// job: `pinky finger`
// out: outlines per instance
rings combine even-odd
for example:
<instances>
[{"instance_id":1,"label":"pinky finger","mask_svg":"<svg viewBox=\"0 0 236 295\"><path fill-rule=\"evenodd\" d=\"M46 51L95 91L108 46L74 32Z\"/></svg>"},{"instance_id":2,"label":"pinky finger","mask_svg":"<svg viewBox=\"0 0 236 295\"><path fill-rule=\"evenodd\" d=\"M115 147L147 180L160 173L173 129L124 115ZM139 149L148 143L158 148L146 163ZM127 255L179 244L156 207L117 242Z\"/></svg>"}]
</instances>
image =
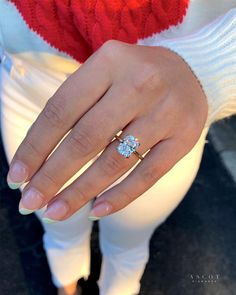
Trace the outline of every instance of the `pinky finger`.
<instances>
[{"instance_id":1,"label":"pinky finger","mask_svg":"<svg viewBox=\"0 0 236 295\"><path fill-rule=\"evenodd\" d=\"M151 187L165 174L187 153L186 146L183 151L183 146L180 142L179 145L174 138L170 138L160 142L147 153L143 161L141 161L131 173L121 182L105 192L97 198L90 213L90 219L95 220L119 211L140 196Z\"/></svg>"}]
</instances>

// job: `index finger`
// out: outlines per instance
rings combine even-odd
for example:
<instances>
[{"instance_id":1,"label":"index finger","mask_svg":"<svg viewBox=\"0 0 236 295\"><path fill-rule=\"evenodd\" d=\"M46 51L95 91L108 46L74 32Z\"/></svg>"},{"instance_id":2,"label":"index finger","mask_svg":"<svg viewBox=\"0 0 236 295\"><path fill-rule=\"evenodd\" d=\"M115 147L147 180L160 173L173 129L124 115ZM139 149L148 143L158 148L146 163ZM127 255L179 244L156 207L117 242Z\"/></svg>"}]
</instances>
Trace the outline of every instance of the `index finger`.
<instances>
[{"instance_id":1,"label":"index finger","mask_svg":"<svg viewBox=\"0 0 236 295\"><path fill-rule=\"evenodd\" d=\"M8 185L13 189L19 188L24 182L29 181L47 158L62 138L72 127L103 95L111 85L108 64L103 62L98 53L89 59L63 83L52 97L48 101L36 120L33 124L18 148L11 162L7 178ZM92 85L91 82L91 76L93 76Z\"/></svg>"}]
</instances>

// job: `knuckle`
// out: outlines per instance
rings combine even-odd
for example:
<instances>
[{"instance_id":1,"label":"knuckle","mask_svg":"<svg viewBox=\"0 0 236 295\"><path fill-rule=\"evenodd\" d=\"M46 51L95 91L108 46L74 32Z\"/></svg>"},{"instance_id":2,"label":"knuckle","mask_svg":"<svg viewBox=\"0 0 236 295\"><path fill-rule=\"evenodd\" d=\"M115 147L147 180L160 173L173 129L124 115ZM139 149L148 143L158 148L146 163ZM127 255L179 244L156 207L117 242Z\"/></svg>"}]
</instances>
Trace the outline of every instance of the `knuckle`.
<instances>
[{"instance_id":1,"label":"knuckle","mask_svg":"<svg viewBox=\"0 0 236 295\"><path fill-rule=\"evenodd\" d=\"M192 119L193 118L186 118L186 121L184 122L184 126L177 131L174 137L177 146L179 146L179 149L187 152L188 151L195 145L197 141L200 136L200 132L199 127Z\"/></svg>"},{"instance_id":2,"label":"knuckle","mask_svg":"<svg viewBox=\"0 0 236 295\"><path fill-rule=\"evenodd\" d=\"M117 54L119 54L123 46L123 42L116 40L111 39L107 41L103 43L103 44L100 48L100 50L99 50L102 56L106 56L105 57L110 59L117 58Z\"/></svg>"},{"instance_id":3,"label":"knuckle","mask_svg":"<svg viewBox=\"0 0 236 295\"><path fill-rule=\"evenodd\" d=\"M95 141L91 132L88 127L81 127L76 131L72 131L70 136L69 139L69 143L72 148L81 156L87 156L91 154L94 150L95 145Z\"/></svg>"},{"instance_id":4,"label":"knuckle","mask_svg":"<svg viewBox=\"0 0 236 295\"><path fill-rule=\"evenodd\" d=\"M120 155L116 154L113 154L105 156L100 166L100 170L103 171L104 174L109 176L118 174L119 173L127 169L128 167L127 163L125 163L125 160L128 160L120 157Z\"/></svg>"},{"instance_id":5,"label":"knuckle","mask_svg":"<svg viewBox=\"0 0 236 295\"><path fill-rule=\"evenodd\" d=\"M39 178L40 177L42 179L42 183L49 185L52 187L58 188L59 186L60 188L60 185L56 180L51 174L52 173L50 173L44 169L40 172Z\"/></svg>"},{"instance_id":6,"label":"knuckle","mask_svg":"<svg viewBox=\"0 0 236 295\"><path fill-rule=\"evenodd\" d=\"M112 39L110 39L103 43L102 47L101 45L101 51L102 49L105 53L106 51L110 52L110 50L113 50L117 48L118 44L120 44L120 41Z\"/></svg>"},{"instance_id":7,"label":"knuckle","mask_svg":"<svg viewBox=\"0 0 236 295\"><path fill-rule=\"evenodd\" d=\"M175 140L176 144L175 143L176 149L177 152L178 150L178 154L186 154L193 148L197 141L197 140L194 134L191 134L191 131L190 133L186 135L182 135L176 136Z\"/></svg>"},{"instance_id":8,"label":"knuckle","mask_svg":"<svg viewBox=\"0 0 236 295\"><path fill-rule=\"evenodd\" d=\"M155 165L144 169L140 172L140 176L143 183L148 186L151 185L152 185L159 179L160 175L160 167Z\"/></svg>"},{"instance_id":9,"label":"knuckle","mask_svg":"<svg viewBox=\"0 0 236 295\"><path fill-rule=\"evenodd\" d=\"M89 200L88 194L84 191L86 190L81 190L81 188L79 188L76 186L73 187L74 195L77 197L73 199L76 203L76 208L79 208L88 202Z\"/></svg>"},{"instance_id":10,"label":"knuckle","mask_svg":"<svg viewBox=\"0 0 236 295\"><path fill-rule=\"evenodd\" d=\"M137 93L141 93L148 90L155 90L160 83L159 78L158 70L152 65L148 65L142 65L142 67L141 71L139 71L138 75L136 75L133 79L133 88Z\"/></svg>"},{"instance_id":11,"label":"knuckle","mask_svg":"<svg viewBox=\"0 0 236 295\"><path fill-rule=\"evenodd\" d=\"M26 137L24 140L24 150L26 155L29 155L38 159L40 159L44 157L41 153L37 146L30 138ZM16 153L19 154L19 152ZM17 156L19 156L18 154Z\"/></svg>"},{"instance_id":12,"label":"knuckle","mask_svg":"<svg viewBox=\"0 0 236 295\"><path fill-rule=\"evenodd\" d=\"M119 198L123 200L123 204L120 204L120 208L121 206L122 208L129 204L130 203L135 199L135 195L133 194L132 194L126 190L124 189L123 188L120 192L121 198Z\"/></svg>"},{"instance_id":13,"label":"knuckle","mask_svg":"<svg viewBox=\"0 0 236 295\"><path fill-rule=\"evenodd\" d=\"M56 100L52 98L51 98L47 101L46 105L41 114L47 121L51 126L61 128L63 125L65 121L64 117L65 111L65 105L62 104L60 100Z\"/></svg>"}]
</instances>

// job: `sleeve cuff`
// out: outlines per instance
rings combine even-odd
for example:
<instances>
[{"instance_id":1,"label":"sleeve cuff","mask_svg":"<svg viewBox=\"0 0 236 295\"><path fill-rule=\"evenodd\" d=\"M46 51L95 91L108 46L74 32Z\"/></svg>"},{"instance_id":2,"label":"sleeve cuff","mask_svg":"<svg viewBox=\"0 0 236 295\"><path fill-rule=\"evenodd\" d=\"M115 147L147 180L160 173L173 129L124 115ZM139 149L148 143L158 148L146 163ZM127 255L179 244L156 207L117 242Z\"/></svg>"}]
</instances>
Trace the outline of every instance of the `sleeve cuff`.
<instances>
[{"instance_id":1,"label":"sleeve cuff","mask_svg":"<svg viewBox=\"0 0 236 295\"><path fill-rule=\"evenodd\" d=\"M236 113L236 9L232 9L227 13L193 34L185 37L173 39L168 39L162 40L154 45L165 47L173 51L182 57L188 64L199 81L207 97L209 109L206 125L209 125L215 121Z\"/></svg>"}]
</instances>

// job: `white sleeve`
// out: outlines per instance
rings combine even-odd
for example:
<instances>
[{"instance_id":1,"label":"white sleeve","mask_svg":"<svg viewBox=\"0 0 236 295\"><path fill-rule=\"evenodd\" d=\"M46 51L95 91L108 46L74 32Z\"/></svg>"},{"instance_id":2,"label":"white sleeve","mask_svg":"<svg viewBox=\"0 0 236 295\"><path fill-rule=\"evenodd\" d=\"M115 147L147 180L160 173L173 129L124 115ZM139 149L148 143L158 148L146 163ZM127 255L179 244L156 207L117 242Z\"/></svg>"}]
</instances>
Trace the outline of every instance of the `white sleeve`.
<instances>
[{"instance_id":1,"label":"white sleeve","mask_svg":"<svg viewBox=\"0 0 236 295\"><path fill-rule=\"evenodd\" d=\"M169 39L162 40L153 45L165 47L173 51L182 57L188 64L199 81L207 97L209 109L207 123L208 126L215 121L236 113L236 9L231 9L229 12L215 20L195 33L181 38Z\"/></svg>"}]
</instances>

